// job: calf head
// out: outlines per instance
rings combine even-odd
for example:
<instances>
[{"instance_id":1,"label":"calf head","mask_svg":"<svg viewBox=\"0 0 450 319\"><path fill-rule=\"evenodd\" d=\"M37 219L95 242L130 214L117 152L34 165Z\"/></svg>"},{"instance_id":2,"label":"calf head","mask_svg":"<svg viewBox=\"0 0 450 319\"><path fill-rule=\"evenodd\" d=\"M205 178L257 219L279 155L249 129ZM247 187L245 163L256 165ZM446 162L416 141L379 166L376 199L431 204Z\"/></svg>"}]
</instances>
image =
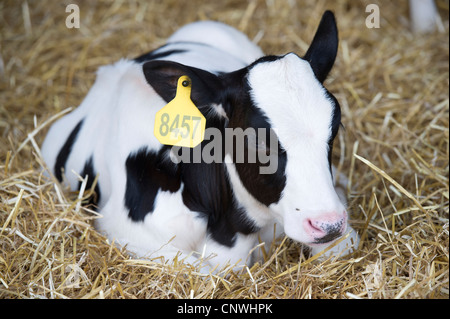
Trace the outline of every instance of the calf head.
<instances>
[{"instance_id":1,"label":"calf head","mask_svg":"<svg viewBox=\"0 0 450 319\"><path fill-rule=\"evenodd\" d=\"M146 80L164 100L169 101L175 96L177 81L180 76L187 75L193 80L191 98L207 119L207 126L217 126L223 133L226 128L241 129L253 128L256 134L246 134L244 146L244 159L250 150L276 157L277 168L271 174L262 174L260 168L265 165L259 158L253 163L247 161L241 162L236 161L236 148L230 157L241 186L240 196L249 196L263 208L257 217L252 216L258 226L263 226L263 220L276 219L283 225L287 236L309 245L319 245L329 243L343 234L347 226L347 214L334 189L331 172L331 157L332 145L340 124L340 107L334 96L325 89L323 83L335 61L338 43L337 30L333 14L326 11L309 49L303 58L292 53L282 56L269 56L261 58L246 68L230 73L217 75L198 69L168 61L149 61L143 67ZM223 158L230 154L226 149ZM269 138L275 134L276 139ZM257 128L267 129L262 131Z\"/></svg>"}]
</instances>

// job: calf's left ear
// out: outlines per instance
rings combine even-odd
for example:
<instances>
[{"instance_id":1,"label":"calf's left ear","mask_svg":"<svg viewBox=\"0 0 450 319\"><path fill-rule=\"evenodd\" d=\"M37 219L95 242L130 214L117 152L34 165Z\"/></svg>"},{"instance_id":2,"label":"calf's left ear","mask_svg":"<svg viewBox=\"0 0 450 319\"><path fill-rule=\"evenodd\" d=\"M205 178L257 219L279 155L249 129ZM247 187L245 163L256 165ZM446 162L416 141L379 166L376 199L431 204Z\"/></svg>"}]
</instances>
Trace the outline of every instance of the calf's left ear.
<instances>
[{"instance_id":1,"label":"calf's left ear","mask_svg":"<svg viewBox=\"0 0 450 319\"><path fill-rule=\"evenodd\" d=\"M334 63L337 54L338 46L338 32L334 15L331 11L326 11L323 15L318 28L312 42L303 59L307 60L310 64L315 75L318 80L323 83L331 69Z\"/></svg>"},{"instance_id":2,"label":"calf's left ear","mask_svg":"<svg viewBox=\"0 0 450 319\"><path fill-rule=\"evenodd\" d=\"M216 102L220 86L220 82L217 76L206 71L171 61L155 60L147 62L143 66L143 72L146 80L161 97L167 102L171 101L175 97L176 93L178 80L181 76L185 75L189 76L192 82L191 99L198 107Z\"/></svg>"}]
</instances>

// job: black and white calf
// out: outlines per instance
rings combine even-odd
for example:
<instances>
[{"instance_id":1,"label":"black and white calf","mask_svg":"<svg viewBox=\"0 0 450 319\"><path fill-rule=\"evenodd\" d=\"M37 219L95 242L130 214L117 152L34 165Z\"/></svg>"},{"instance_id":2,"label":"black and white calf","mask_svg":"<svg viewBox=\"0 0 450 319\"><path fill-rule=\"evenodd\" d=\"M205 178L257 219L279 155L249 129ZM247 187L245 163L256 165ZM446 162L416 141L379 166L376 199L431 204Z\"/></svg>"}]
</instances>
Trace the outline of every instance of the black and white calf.
<instances>
[{"instance_id":1,"label":"black and white calf","mask_svg":"<svg viewBox=\"0 0 450 319\"><path fill-rule=\"evenodd\" d=\"M261 50L239 31L218 22L199 22L186 25L169 38L166 45L133 60L123 60L100 68L94 85L80 106L52 126L42 147L43 158L61 182L64 172L72 189L77 189L80 182L72 171L89 178L90 184L98 174L96 203L101 214L96 226L111 238L141 256L172 258L180 252L186 256L193 252L202 252L207 256L215 254L209 265L246 261L250 251L257 245L259 235L268 245L273 239L274 224L290 238L312 247L314 253L321 251L351 229L347 222L347 211L335 191L331 170L331 150L341 120L339 103L322 85L334 63L338 47L337 29L333 14L325 12L311 46L303 58L291 53L281 56L264 56ZM189 76L192 82L191 99L206 118L206 129L213 128L222 133L227 129L267 128L267 132L276 133L276 141L266 142L262 139L245 135L244 155L251 149L258 152L275 154L277 166L273 174L260 174L261 162L236 161L237 154L224 150L219 161L194 163L175 162L172 147L160 144L153 134L155 114L175 96L177 81L183 75ZM331 251L340 253L359 240L355 231ZM197 148L205 148L211 141L206 138Z\"/></svg>"}]
</instances>

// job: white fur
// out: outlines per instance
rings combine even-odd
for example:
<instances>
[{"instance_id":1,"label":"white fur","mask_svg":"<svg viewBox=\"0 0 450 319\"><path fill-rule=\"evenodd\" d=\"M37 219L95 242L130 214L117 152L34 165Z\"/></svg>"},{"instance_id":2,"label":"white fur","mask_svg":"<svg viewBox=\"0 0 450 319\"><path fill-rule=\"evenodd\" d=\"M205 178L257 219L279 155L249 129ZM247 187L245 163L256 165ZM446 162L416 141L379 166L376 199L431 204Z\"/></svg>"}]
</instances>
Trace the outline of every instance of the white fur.
<instances>
[{"instance_id":1,"label":"white fur","mask_svg":"<svg viewBox=\"0 0 450 319\"><path fill-rule=\"evenodd\" d=\"M436 28L439 15L438 14L437 8L434 0L409 0L410 14L411 22L413 31L419 33L429 33L433 32Z\"/></svg>"},{"instance_id":2,"label":"white fur","mask_svg":"<svg viewBox=\"0 0 450 319\"><path fill-rule=\"evenodd\" d=\"M248 39L244 34L233 28L225 24L213 21L202 21L189 24L181 28L172 35L167 41L168 43L181 42L193 42L211 45L229 55L242 61L247 65L253 62L258 58L263 56L262 50L256 45L248 40Z\"/></svg>"}]
</instances>

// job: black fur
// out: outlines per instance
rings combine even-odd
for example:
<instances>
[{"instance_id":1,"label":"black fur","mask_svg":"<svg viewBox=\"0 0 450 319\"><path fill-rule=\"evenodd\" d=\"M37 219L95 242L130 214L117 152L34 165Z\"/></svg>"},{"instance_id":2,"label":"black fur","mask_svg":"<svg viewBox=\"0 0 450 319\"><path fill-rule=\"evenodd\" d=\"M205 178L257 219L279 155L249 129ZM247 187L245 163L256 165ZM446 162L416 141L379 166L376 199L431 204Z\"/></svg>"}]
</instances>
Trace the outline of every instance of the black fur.
<instances>
[{"instance_id":1,"label":"black fur","mask_svg":"<svg viewBox=\"0 0 450 319\"><path fill-rule=\"evenodd\" d=\"M61 182L62 180L62 171L65 167L68 157L69 156L72 149L72 147L75 142L83 123L82 119L75 127L70 134L57 156L54 168L55 177Z\"/></svg>"},{"instance_id":2,"label":"black fur","mask_svg":"<svg viewBox=\"0 0 450 319\"><path fill-rule=\"evenodd\" d=\"M331 135L328 142L328 159L330 172L331 174L332 166L332 157L333 143L338 133L339 128L342 124L341 123L341 111L340 106L337 100L331 93L327 91L327 93L328 97L333 105L333 114L331 126Z\"/></svg>"},{"instance_id":3,"label":"black fur","mask_svg":"<svg viewBox=\"0 0 450 319\"><path fill-rule=\"evenodd\" d=\"M184 50L170 50L162 52L156 52L165 47L164 45L156 50L150 52L142 55L134 59L135 62L140 63L146 62L152 60L160 59L169 57L170 55L183 53L188 51Z\"/></svg>"},{"instance_id":4,"label":"black fur","mask_svg":"<svg viewBox=\"0 0 450 319\"><path fill-rule=\"evenodd\" d=\"M165 153L170 149L165 145L159 152L149 151L145 146L134 153L128 156L125 164L127 177L125 199L125 204L129 211L129 217L134 221L143 221L146 215L154 210L154 201L159 190L174 192L178 191L180 187L180 175L179 168L169 159Z\"/></svg>"},{"instance_id":5,"label":"black fur","mask_svg":"<svg viewBox=\"0 0 450 319\"><path fill-rule=\"evenodd\" d=\"M86 189L88 190L92 188L94 180L95 180L96 176L97 175L93 165L93 157L91 156L88 161L86 161L85 165L81 174L83 178L87 175L88 176L88 180L86 185ZM97 183L94 189L94 194L89 199L88 205L91 206L92 209L96 209L96 206L99 202L101 198L101 193L99 184ZM78 188L80 189L81 185L81 181Z\"/></svg>"},{"instance_id":6,"label":"black fur","mask_svg":"<svg viewBox=\"0 0 450 319\"><path fill-rule=\"evenodd\" d=\"M183 182L183 191L182 195L184 204L191 210L199 213L199 217L207 219L207 228L212 237L219 243L231 247L234 243L236 233L250 234L258 230L251 221L245 217L245 211L236 204L231 187L227 179L225 168L223 164L217 163L208 164L202 163L181 163L177 165L171 162L167 157L168 146L164 146L158 153L143 148L129 156L126 162L127 177L125 199L125 204L129 211L129 217L136 222L143 221L146 215L153 212L155 199L159 190L174 192L178 191Z\"/></svg>"},{"instance_id":7,"label":"black fur","mask_svg":"<svg viewBox=\"0 0 450 319\"><path fill-rule=\"evenodd\" d=\"M331 11L326 11L323 15L318 28L311 44L304 57L305 60L309 61L316 77L321 83L323 83L334 64L338 48L338 32L334 15Z\"/></svg>"},{"instance_id":8,"label":"black fur","mask_svg":"<svg viewBox=\"0 0 450 319\"><path fill-rule=\"evenodd\" d=\"M205 46L212 47L205 43L185 41L178 41L176 42L171 42L164 45L152 51L142 55L134 59L135 62L140 63L147 62L153 60L160 60L168 57L175 54L181 54L189 51L188 50L178 49L170 49L171 46L176 45L184 44L188 44L192 46L196 46L205 47Z\"/></svg>"},{"instance_id":9,"label":"black fur","mask_svg":"<svg viewBox=\"0 0 450 319\"><path fill-rule=\"evenodd\" d=\"M219 102L218 95L222 88L217 76L204 70L169 61L156 60L147 62L143 65L143 70L146 80L161 97L167 102L171 101L175 97L178 80L181 76L186 75L190 77L192 84L191 99L197 107L208 105Z\"/></svg>"},{"instance_id":10,"label":"black fur","mask_svg":"<svg viewBox=\"0 0 450 319\"><path fill-rule=\"evenodd\" d=\"M246 216L245 210L238 205L234 197L232 189L227 178L226 171L224 164L216 163L207 164L201 163L198 164L192 163L190 164L181 164L182 168L182 177L184 185L183 194L183 202L189 209L200 213L200 216L207 220L207 229L214 240L223 245L230 247L234 246L235 237L236 233L249 234L259 230Z\"/></svg>"},{"instance_id":11,"label":"black fur","mask_svg":"<svg viewBox=\"0 0 450 319\"><path fill-rule=\"evenodd\" d=\"M248 128L264 128L266 133L265 140L267 143L267 152L272 156L278 156L278 168L274 174L260 174L260 167L264 165L257 160L256 163L238 163L235 157L233 159L238 173L243 184L252 196L262 203L268 206L279 201L286 182L285 169L287 162L287 156L280 144L276 145L270 145L270 140L269 135L272 128L267 118L261 109L254 104L250 96L250 88L247 81L246 74L250 68L259 63L266 63L281 58L277 56L268 56L258 60L250 66L245 72L239 71L226 75L225 85L228 89L228 94L234 98L226 100L232 104L224 106L224 108L233 111L229 111L231 115L228 127L233 128L241 128L244 130ZM244 159L248 159L248 144L244 149ZM238 155L233 150L233 155ZM238 85L232 85L232 83L238 83Z\"/></svg>"}]
</instances>

